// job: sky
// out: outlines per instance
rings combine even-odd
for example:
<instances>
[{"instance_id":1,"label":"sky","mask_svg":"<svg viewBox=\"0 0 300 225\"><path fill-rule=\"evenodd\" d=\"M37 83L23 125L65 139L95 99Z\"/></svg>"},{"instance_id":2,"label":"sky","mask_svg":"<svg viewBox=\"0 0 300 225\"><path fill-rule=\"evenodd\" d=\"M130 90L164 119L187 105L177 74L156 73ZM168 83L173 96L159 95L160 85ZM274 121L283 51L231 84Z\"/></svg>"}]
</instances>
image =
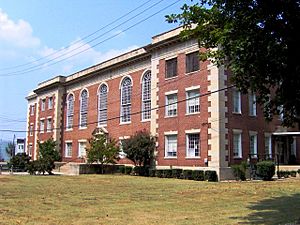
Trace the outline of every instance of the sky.
<instances>
[{"instance_id":1,"label":"sky","mask_svg":"<svg viewBox=\"0 0 300 225\"><path fill-rule=\"evenodd\" d=\"M14 0L0 0L0 140L12 140L14 136L22 138L26 136L27 102L25 98L31 91L37 87L38 83L59 75L67 76L75 72L96 64L133 49L147 45L151 42L151 37L176 27L179 24L168 24L165 20L165 15L180 12L180 7L190 0L66 0L28 0L24 1Z\"/></svg>"}]
</instances>

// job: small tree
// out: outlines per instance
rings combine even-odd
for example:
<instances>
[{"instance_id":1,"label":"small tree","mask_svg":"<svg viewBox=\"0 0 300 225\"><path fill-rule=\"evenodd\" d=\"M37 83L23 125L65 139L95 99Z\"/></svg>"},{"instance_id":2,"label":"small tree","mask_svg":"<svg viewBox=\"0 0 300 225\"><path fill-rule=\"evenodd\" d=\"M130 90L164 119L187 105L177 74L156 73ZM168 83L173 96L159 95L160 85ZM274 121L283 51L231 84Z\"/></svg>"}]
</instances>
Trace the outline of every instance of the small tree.
<instances>
[{"instance_id":1,"label":"small tree","mask_svg":"<svg viewBox=\"0 0 300 225\"><path fill-rule=\"evenodd\" d=\"M103 166L107 164L115 164L116 162L119 158L119 148L116 143L117 142L113 139L108 139L106 135L104 134L94 134L92 138L89 141L89 147L86 148L87 163L91 164L95 162L101 165L101 174L103 174Z\"/></svg>"},{"instance_id":2,"label":"small tree","mask_svg":"<svg viewBox=\"0 0 300 225\"><path fill-rule=\"evenodd\" d=\"M139 131L137 132L132 136L128 139L124 140L123 145L123 150L125 154L126 152L126 157L131 160L134 164L136 166L143 167L142 171L146 171L145 169L151 165L153 161L154 156L155 142L155 138L148 132L144 130L143 131Z\"/></svg>"},{"instance_id":3,"label":"small tree","mask_svg":"<svg viewBox=\"0 0 300 225\"><path fill-rule=\"evenodd\" d=\"M30 159L30 155L29 157L26 153L19 153L17 154L10 159L9 164L10 167L17 168L20 170L25 171L27 170Z\"/></svg>"},{"instance_id":4,"label":"small tree","mask_svg":"<svg viewBox=\"0 0 300 225\"><path fill-rule=\"evenodd\" d=\"M37 169L39 173L43 173L48 172L49 174L53 174L52 171L55 167L55 166L54 162L60 160L60 155L56 148L57 146L56 142L52 139L48 139L48 140L42 143L38 141L39 154L37 162L38 167Z\"/></svg>"},{"instance_id":5,"label":"small tree","mask_svg":"<svg viewBox=\"0 0 300 225\"><path fill-rule=\"evenodd\" d=\"M15 144L13 142L9 142L6 148L5 149L6 152L9 157L12 158L14 156L15 152Z\"/></svg>"}]
</instances>

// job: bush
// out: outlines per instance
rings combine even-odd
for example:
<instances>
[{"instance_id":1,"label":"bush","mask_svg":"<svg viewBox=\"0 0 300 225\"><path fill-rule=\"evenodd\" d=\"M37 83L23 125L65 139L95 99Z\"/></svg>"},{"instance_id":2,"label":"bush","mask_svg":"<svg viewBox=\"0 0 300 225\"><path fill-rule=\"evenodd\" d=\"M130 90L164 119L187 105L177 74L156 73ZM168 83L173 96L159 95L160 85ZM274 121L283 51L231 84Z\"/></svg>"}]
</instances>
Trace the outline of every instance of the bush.
<instances>
[{"instance_id":1,"label":"bush","mask_svg":"<svg viewBox=\"0 0 300 225\"><path fill-rule=\"evenodd\" d=\"M163 170L156 170L155 175L157 177L162 178L163 176Z\"/></svg>"},{"instance_id":2,"label":"bush","mask_svg":"<svg viewBox=\"0 0 300 225\"><path fill-rule=\"evenodd\" d=\"M257 163L257 175L263 179L264 180L271 180L275 173L275 166L274 162L270 161L262 161Z\"/></svg>"},{"instance_id":3,"label":"bush","mask_svg":"<svg viewBox=\"0 0 300 225\"><path fill-rule=\"evenodd\" d=\"M150 170L149 166L136 166L133 168L133 172L135 175L144 176L149 176L149 168Z\"/></svg>"},{"instance_id":4,"label":"bush","mask_svg":"<svg viewBox=\"0 0 300 225\"><path fill-rule=\"evenodd\" d=\"M292 177L296 177L297 173L297 171L290 171L291 178Z\"/></svg>"},{"instance_id":5,"label":"bush","mask_svg":"<svg viewBox=\"0 0 300 225\"><path fill-rule=\"evenodd\" d=\"M130 175L133 169L131 166L125 166L125 174L129 175L129 173Z\"/></svg>"},{"instance_id":6,"label":"bush","mask_svg":"<svg viewBox=\"0 0 300 225\"><path fill-rule=\"evenodd\" d=\"M179 179L181 175L183 170L181 169L172 169L172 177L175 178Z\"/></svg>"},{"instance_id":7,"label":"bush","mask_svg":"<svg viewBox=\"0 0 300 225\"><path fill-rule=\"evenodd\" d=\"M204 171L200 170L194 170L192 173L192 179L198 181L204 181Z\"/></svg>"},{"instance_id":8,"label":"bush","mask_svg":"<svg viewBox=\"0 0 300 225\"><path fill-rule=\"evenodd\" d=\"M156 171L156 169L149 169L149 177L155 177Z\"/></svg>"},{"instance_id":9,"label":"bush","mask_svg":"<svg viewBox=\"0 0 300 225\"><path fill-rule=\"evenodd\" d=\"M206 172L205 170L204 178L205 176L205 180L207 180L211 182L217 182L218 180L218 176L216 172L216 171L207 170Z\"/></svg>"},{"instance_id":10,"label":"bush","mask_svg":"<svg viewBox=\"0 0 300 225\"><path fill-rule=\"evenodd\" d=\"M30 161L27 166L27 170L30 175L35 175L38 169L37 168L38 161Z\"/></svg>"},{"instance_id":11,"label":"bush","mask_svg":"<svg viewBox=\"0 0 300 225\"><path fill-rule=\"evenodd\" d=\"M297 172L300 176L300 169L298 169Z\"/></svg>"},{"instance_id":12,"label":"bush","mask_svg":"<svg viewBox=\"0 0 300 225\"><path fill-rule=\"evenodd\" d=\"M247 164L244 160L241 164L232 165L231 167L234 177L235 175L236 180L240 180L245 181L246 179L246 174Z\"/></svg>"},{"instance_id":13,"label":"bush","mask_svg":"<svg viewBox=\"0 0 300 225\"><path fill-rule=\"evenodd\" d=\"M183 170L182 175L183 175L183 179L193 180L191 179L193 179L192 176L193 171L191 170Z\"/></svg>"},{"instance_id":14,"label":"bush","mask_svg":"<svg viewBox=\"0 0 300 225\"><path fill-rule=\"evenodd\" d=\"M162 172L162 178L172 178L172 170L170 169L163 169Z\"/></svg>"},{"instance_id":15,"label":"bush","mask_svg":"<svg viewBox=\"0 0 300 225\"><path fill-rule=\"evenodd\" d=\"M8 162L9 167L12 167L14 171L18 171L22 172L27 171L28 163L29 165L30 157L25 153L19 153L17 154L11 158L9 164Z\"/></svg>"}]
</instances>

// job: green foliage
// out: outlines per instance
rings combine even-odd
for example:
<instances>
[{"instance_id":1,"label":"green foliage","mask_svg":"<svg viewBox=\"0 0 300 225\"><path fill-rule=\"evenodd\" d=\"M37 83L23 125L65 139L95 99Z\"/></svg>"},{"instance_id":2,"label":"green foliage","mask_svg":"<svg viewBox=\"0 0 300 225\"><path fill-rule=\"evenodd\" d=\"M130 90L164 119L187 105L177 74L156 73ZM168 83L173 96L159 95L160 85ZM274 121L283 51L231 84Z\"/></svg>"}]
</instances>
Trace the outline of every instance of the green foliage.
<instances>
[{"instance_id":1,"label":"green foliage","mask_svg":"<svg viewBox=\"0 0 300 225\"><path fill-rule=\"evenodd\" d=\"M153 162L155 145L155 138L148 132L144 130L143 131L139 131L137 132L132 136L129 139L125 139L122 144L123 150L126 155L127 158L131 160L134 164L136 166L151 166L152 162Z\"/></svg>"},{"instance_id":2,"label":"green foliage","mask_svg":"<svg viewBox=\"0 0 300 225\"><path fill-rule=\"evenodd\" d=\"M292 177L296 177L297 173L297 171L289 171L279 170L281 171L277 171L277 174L278 178L287 178L291 176Z\"/></svg>"},{"instance_id":3,"label":"green foliage","mask_svg":"<svg viewBox=\"0 0 300 225\"><path fill-rule=\"evenodd\" d=\"M165 169L164 168L162 177L165 178L172 178L172 169Z\"/></svg>"},{"instance_id":4,"label":"green foliage","mask_svg":"<svg viewBox=\"0 0 300 225\"><path fill-rule=\"evenodd\" d=\"M163 177L163 170L156 170L155 172L155 176L161 178Z\"/></svg>"},{"instance_id":5,"label":"green foliage","mask_svg":"<svg viewBox=\"0 0 300 225\"><path fill-rule=\"evenodd\" d=\"M144 176L149 176L149 168L151 167L147 166L135 166L133 170L135 175Z\"/></svg>"},{"instance_id":6,"label":"green foliage","mask_svg":"<svg viewBox=\"0 0 300 225\"><path fill-rule=\"evenodd\" d=\"M276 1L268 0L260 1L246 0L242 1L238 0L229 1L223 0L206 0L192 1L190 5L184 3L181 14L174 14L167 16L167 21L173 23L179 23L186 28L182 33L183 38L197 38L200 45L208 50L201 53L199 59L204 60L210 58L218 65L225 65L225 68L230 70L232 75L232 81L242 92L246 93L250 90L257 94L257 102L265 105L264 112L266 118L271 120L274 115L282 113L284 116L283 125L290 125L300 121L300 60L299 62L300 54L299 47L300 33L298 29L300 22L300 0L288 1Z\"/></svg>"},{"instance_id":7,"label":"green foliage","mask_svg":"<svg viewBox=\"0 0 300 225\"><path fill-rule=\"evenodd\" d=\"M213 182L217 182L218 180L218 176L216 172L217 171L206 170L204 176L206 181L207 180Z\"/></svg>"},{"instance_id":8,"label":"green foliage","mask_svg":"<svg viewBox=\"0 0 300 225\"><path fill-rule=\"evenodd\" d=\"M133 167L129 166L125 166L125 174L129 175L130 174L132 173Z\"/></svg>"},{"instance_id":9,"label":"green foliage","mask_svg":"<svg viewBox=\"0 0 300 225\"><path fill-rule=\"evenodd\" d=\"M10 165L8 166L14 168L12 169L17 169L21 171L26 171L30 160L30 157L25 153L18 153L17 155L13 156L10 160L8 164Z\"/></svg>"},{"instance_id":10,"label":"green foliage","mask_svg":"<svg viewBox=\"0 0 300 225\"><path fill-rule=\"evenodd\" d=\"M193 171L191 170L183 170L182 173L183 179L193 180L191 179L193 179L192 175Z\"/></svg>"},{"instance_id":11,"label":"green foliage","mask_svg":"<svg viewBox=\"0 0 300 225\"><path fill-rule=\"evenodd\" d=\"M156 171L156 169L149 169L149 177L155 177Z\"/></svg>"},{"instance_id":12,"label":"green foliage","mask_svg":"<svg viewBox=\"0 0 300 225\"><path fill-rule=\"evenodd\" d=\"M95 162L101 165L101 173L103 173L103 165L110 164L115 164L116 162L119 158L119 148L116 143L117 142L113 139L108 139L106 135L104 134L95 134L89 141L89 147L86 148L87 163L91 164Z\"/></svg>"},{"instance_id":13,"label":"green foliage","mask_svg":"<svg viewBox=\"0 0 300 225\"><path fill-rule=\"evenodd\" d=\"M192 173L192 179L198 181L204 181L204 171L202 170L194 170Z\"/></svg>"},{"instance_id":14,"label":"green foliage","mask_svg":"<svg viewBox=\"0 0 300 225\"><path fill-rule=\"evenodd\" d=\"M297 172L300 176L300 169L298 169Z\"/></svg>"},{"instance_id":15,"label":"green foliage","mask_svg":"<svg viewBox=\"0 0 300 225\"><path fill-rule=\"evenodd\" d=\"M9 142L6 148L5 149L6 152L8 156L12 157L13 155L14 157L15 151L15 144L13 142Z\"/></svg>"},{"instance_id":16,"label":"green foliage","mask_svg":"<svg viewBox=\"0 0 300 225\"><path fill-rule=\"evenodd\" d=\"M264 180L271 180L275 173L275 166L274 162L270 161L262 161L257 163L257 175L263 179Z\"/></svg>"},{"instance_id":17,"label":"green foliage","mask_svg":"<svg viewBox=\"0 0 300 225\"><path fill-rule=\"evenodd\" d=\"M235 175L236 180L240 180L245 181L246 179L246 174L247 164L244 160L242 163L241 161L241 164L232 165L231 167L234 177Z\"/></svg>"},{"instance_id":18,"label":"green foliage","mask_svg":"<svg viewBox=\"0 0 300 225\"><path fill-rule=\"evenodd\" d=\"M172 169L172 177L175 178L179 179L181 175L183 170L181 169Z\"/></svg>"}]
</instances>

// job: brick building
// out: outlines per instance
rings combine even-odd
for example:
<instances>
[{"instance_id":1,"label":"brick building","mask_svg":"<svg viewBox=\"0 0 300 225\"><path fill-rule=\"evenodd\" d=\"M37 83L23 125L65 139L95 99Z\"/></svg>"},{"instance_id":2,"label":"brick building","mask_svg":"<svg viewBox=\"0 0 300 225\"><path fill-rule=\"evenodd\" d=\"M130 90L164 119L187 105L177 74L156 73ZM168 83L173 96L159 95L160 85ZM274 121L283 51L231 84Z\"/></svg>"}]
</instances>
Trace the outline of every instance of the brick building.
<instances>
[{"instance_id":1,"label":"brick building","mask_svg":"<svg viewBox=\"0 0 300 225\"><path fill-rule=\"evenodd\" d=\"M218 172L220 179L225 179L231 175L230 165L246 160L251 153L253 159L262 155L272 158L278 153L282 163L289 163L293 157L295 163L300 161L300 155L297 146L300 146L297 139L287 129L280 127L280 121L277 117L272 123L265 123L263 116L263 112L255 102L255 94L242 95L236 89L228 87L230 74L222 68L217 67L208 61L199 62L198 57L199 49L197 40L182 41L179 36L181 27L153 37L151 44L137 49L68 76L58 76L39 84L37 88L27 96L28 104L28 120L27 151L35 160L37 156L37 141L44 141L51 137L58 143L64 162L83 162L87 141L95 130L99 129L120 142L136 132L143 129L147 130L157 137L156 161L157 167L163 167L203 169L212 169ZM122 152L120 163L129 163ZM274 135L279 134L278 138Z\"/></svg>"}]
</instances>

